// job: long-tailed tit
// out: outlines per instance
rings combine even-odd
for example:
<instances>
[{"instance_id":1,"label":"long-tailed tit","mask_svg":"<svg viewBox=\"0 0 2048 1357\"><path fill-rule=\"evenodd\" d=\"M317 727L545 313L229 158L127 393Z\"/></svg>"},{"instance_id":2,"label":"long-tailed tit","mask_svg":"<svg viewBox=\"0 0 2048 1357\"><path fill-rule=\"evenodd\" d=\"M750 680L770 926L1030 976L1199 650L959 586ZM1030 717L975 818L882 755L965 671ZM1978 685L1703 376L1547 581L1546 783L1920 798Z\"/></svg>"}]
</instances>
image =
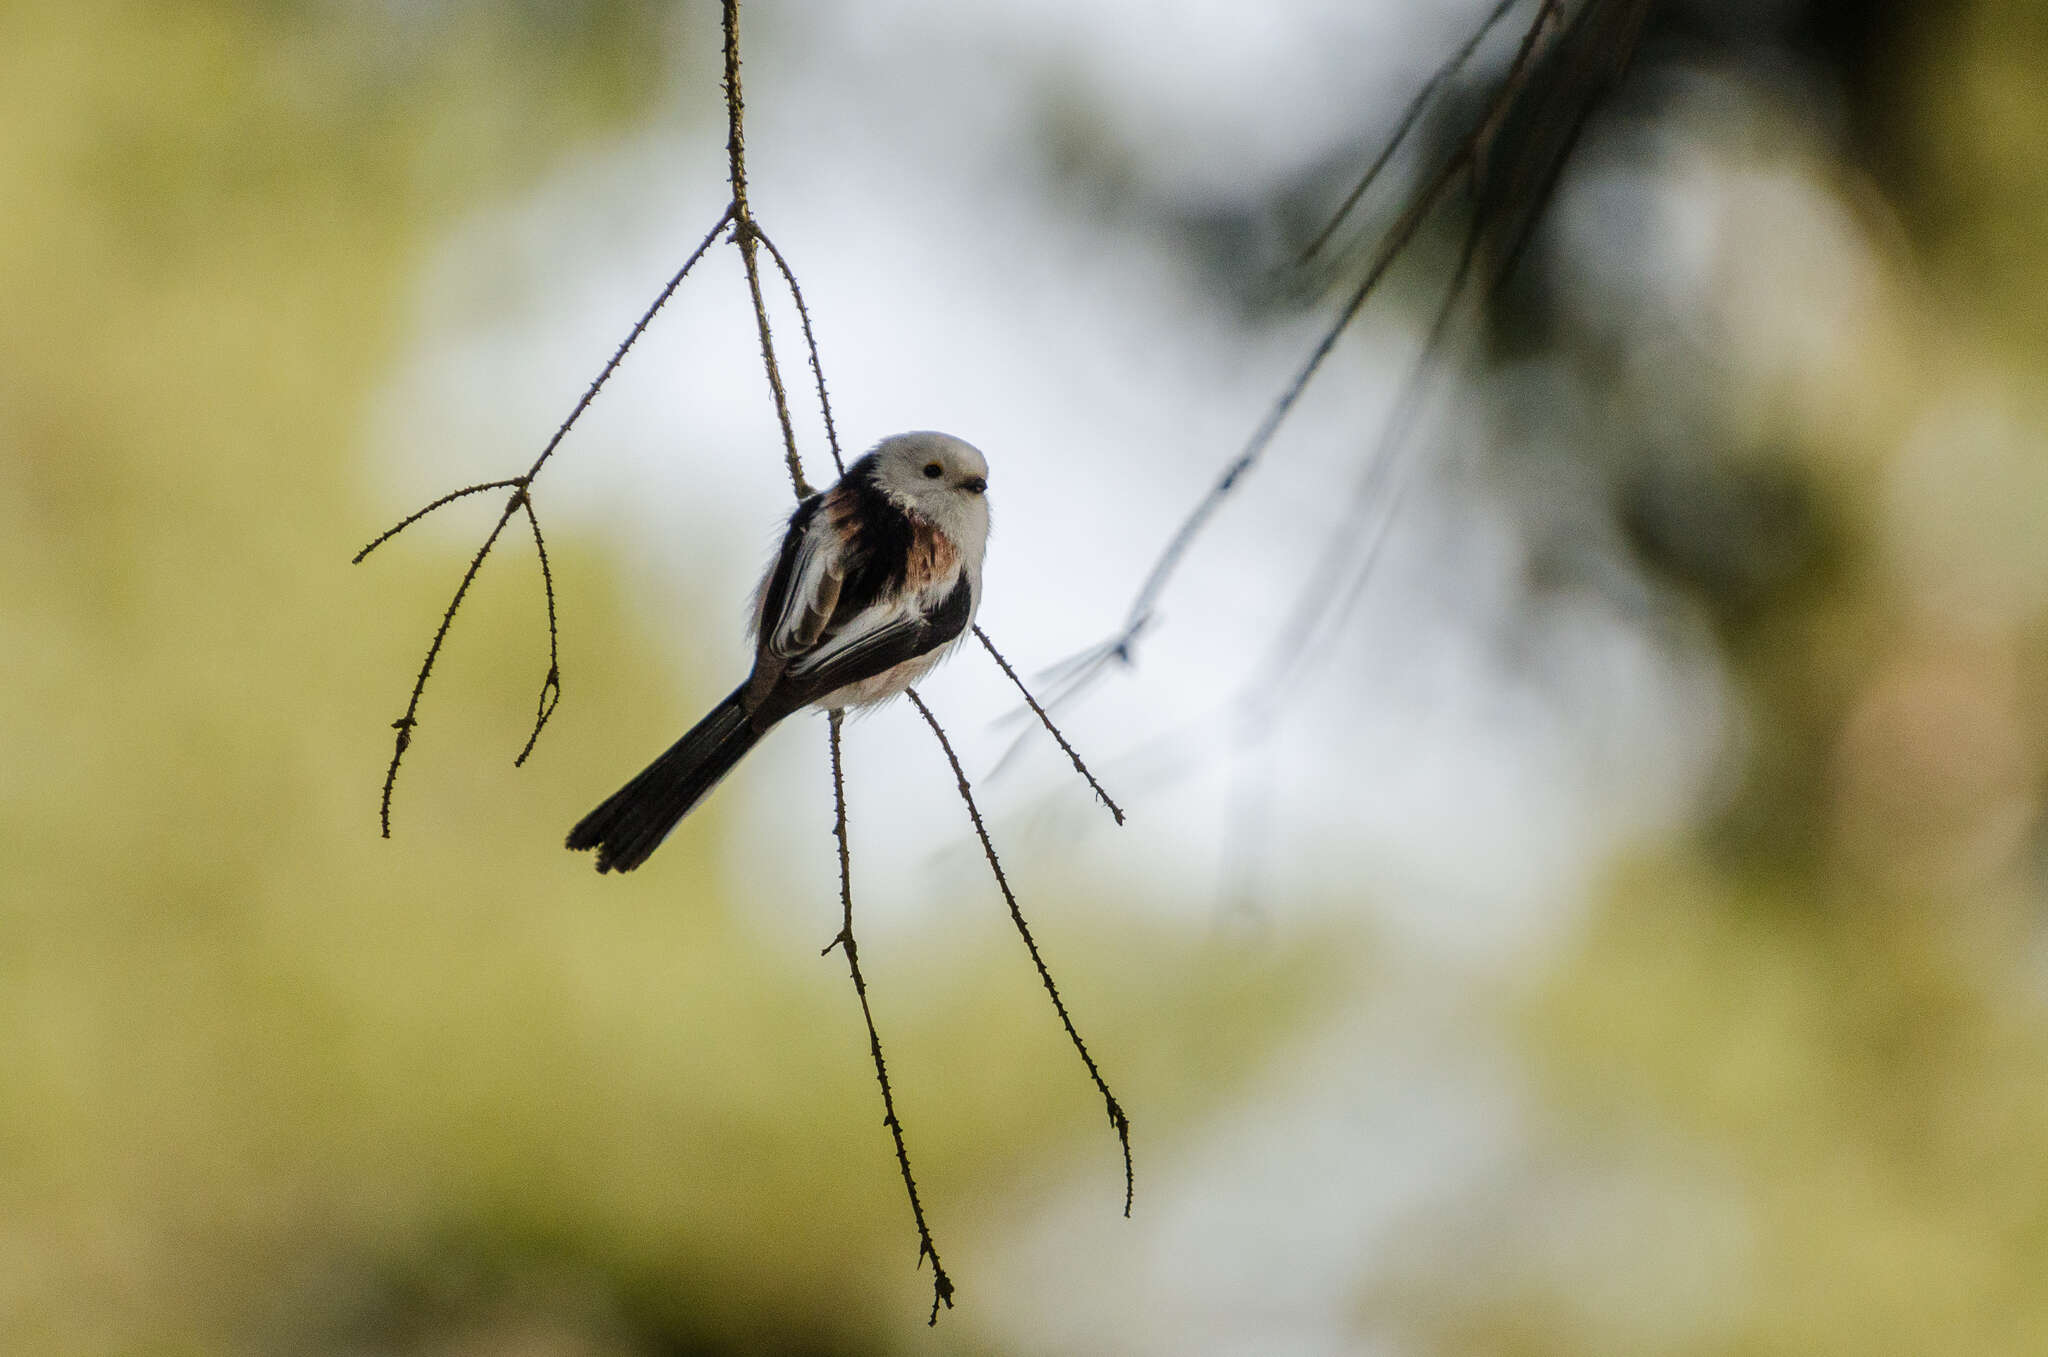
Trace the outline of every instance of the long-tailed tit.
<instances>
[{"instance_id":1,"label":"long-tailed tit","mask_svg":"<svg viewBox=\"0 0 2048 1357\"><path fill-rule=\"evenodd\" d=\"M910 432L889 437L855 462L829 491L805 498L790 517L778 557L757 588L754 619L755 661L750 677L653 763L579 822L566 839L569 849L596 849L598 871L628 871L643 863L678 823L774 724L807 705L823 710L874 705L900 693L923 677L968 629L980 600L982 563L989 527L985 458L966 442L940 432Z\"/></svg>"}]
</instances>

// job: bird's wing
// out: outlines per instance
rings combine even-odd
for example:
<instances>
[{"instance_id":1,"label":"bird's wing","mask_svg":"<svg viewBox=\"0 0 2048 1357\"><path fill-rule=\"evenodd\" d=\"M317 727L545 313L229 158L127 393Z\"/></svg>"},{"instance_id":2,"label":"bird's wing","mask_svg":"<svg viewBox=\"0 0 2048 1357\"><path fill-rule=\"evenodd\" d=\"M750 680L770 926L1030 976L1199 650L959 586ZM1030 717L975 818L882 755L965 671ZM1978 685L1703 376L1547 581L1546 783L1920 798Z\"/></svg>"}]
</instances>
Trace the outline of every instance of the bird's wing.
<instances>
[{"instance_id":1,"label":"bird's wing","mask_svg":"<svg viewBox=\"0 0 2048 1357\"><path fill-rule=\"evenodd\" d=\"M846 571L846 543L833 524L831 514L820 511L824 496L811 496L793 513L778 559L762 587L757 627L763 650L782 660L809 651L818 641L838 605Z\"/></svg>"},{"instance_id":2,"label":"bird's wing","mask_svg":"<svg viewBox=\"0 0 2048 1357\"><path fill-rule=\"evenodd\" d=\"M805 703L846 685L869 678L956 640L965 630L973 611L973 586L965 571L942 603L928 614L878 604L863 611L809 652L793 659L786 672L786 683L805 694Z\"/></svg>"}]
</instances>

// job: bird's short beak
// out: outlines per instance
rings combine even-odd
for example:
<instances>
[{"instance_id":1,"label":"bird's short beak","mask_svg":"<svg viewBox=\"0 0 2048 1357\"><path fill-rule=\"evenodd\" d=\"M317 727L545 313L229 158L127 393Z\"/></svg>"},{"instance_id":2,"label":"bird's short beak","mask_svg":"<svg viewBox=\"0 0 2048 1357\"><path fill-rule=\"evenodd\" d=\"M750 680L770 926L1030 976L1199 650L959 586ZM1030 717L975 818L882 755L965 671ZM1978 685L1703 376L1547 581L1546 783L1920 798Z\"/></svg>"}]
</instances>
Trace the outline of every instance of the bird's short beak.
<instances>
[{"instance_id":1,"label":"bird's short beak","mask_svg":"<svg viewBox=\"0 0 2048 1357\"><path fill-rule=\"evenodd\" d=\"M977 476L968 478L961 483L961 488L972 494L983 494L988 486L985 479Z\"/></svg>"}]
</instances>

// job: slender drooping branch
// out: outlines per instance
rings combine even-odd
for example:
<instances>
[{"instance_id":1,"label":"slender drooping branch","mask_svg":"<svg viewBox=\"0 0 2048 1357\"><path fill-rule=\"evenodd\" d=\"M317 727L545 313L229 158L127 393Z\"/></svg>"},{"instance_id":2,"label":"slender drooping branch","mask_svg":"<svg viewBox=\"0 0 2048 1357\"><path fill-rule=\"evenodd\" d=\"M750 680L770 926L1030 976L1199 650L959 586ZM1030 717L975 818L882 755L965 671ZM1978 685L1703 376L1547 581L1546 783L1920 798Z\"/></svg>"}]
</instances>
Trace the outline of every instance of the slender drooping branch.
<instances>
[{"instance_id":1,"label":"slender drooping branch","mask_svg":"<svg viewBox=\"0 0 2048 1357\"><path fill-rule=\"evenodd\" d=\"M941 1305L952 1307L954 1286L943 1267L925 1217L887 1073L886 1063L860 966L854 931L847 807L841 757L843 713L837 709L829 713L829 738L835 805L835 821L842 909L842 928L820 955L827 955L837 946L844 952L869 1039L871 1056L885 1108L884 1126L889 1130L919 1238L919 1263L929 1257L933 1270L934 1296L928 1324L935 1326Z\"/></svg>"},{"instance_id":2,"label":"slender drooping branch","mask_svg":"<svg viewBox=\"0 0 2048 1357\"><path fill-rule=\"evenodd\" d=\"M785 258L770 238L756 227L756 239L769 253L790 292L799 317L807 348L809 363L814 379L829 450L837 472L844 474L845 464L837 433L810 313L793 271Z\"/></svg>"},{"instance_id":3,"label":"slender drooping branch","mask_svg":"<svg viewBox=\"0 0 2048 1357\"><path fill-rule=\"evenodd\" d=\"M1077 773L1083 777L1100 802L1110 812L1119 827L1124 823L1124 812L1105 790L1038 700L981 627L976 623L972 632L1023 697L1029 709L1070 760Z\"/></svg>"},{"instance_id":4,"label":"slender drooping branch","mask_svg":"<svg viewBox=\"0 0 2048 1357\"><path fill-rule=\"evenodd\" d=\"M729 178L732 190L732 238L742 258L755 317L762 360L784 442L785 459L793 491L799 502L814 492L804 474L760 280L756 247L765 246L797 303L835 466L844 471L814 333L792 268L755 222L747 195L743 102L739 75L738 0L723 0L724 82L728 115ZM942 1263L922 1205L859 959L853 916L850 849L842 758L843 713L835 709L828 714L828 749L835 801L835 831L840 872L842 927L820 955L842 948L869 1039L870 1056L884 1106L884 1126L889 1132L918 1237L918 1261L932 1263L934 1293L928 1324L935 1326L941 1307L952 1308L955 1288Z\"/></svg>"},{"instance_id":5,"label":"slender drooping branch","mask_svg":"<svg viewBox=\"0 0 2048 1357\"><path fill-rule=\"evenodd\" d=\"M534 540L544 588L549 642L549 666L538 697L535 723L524 746L515 760L515 767L523 766L560 699L559 638L556 598L552 571L544 540L530 495L523 486L520 492L521 505L528 519Z\"/></svg>"},{"instance_id":6,"label":"slender drooping branch","mask_svg":"<svg viewBox=\"0 0 2048 1357\"><path fill-rule=\"evenodd\" d=\"M949 764L992 873L1007 906L1014 925L1029 954L1060 1021L1089 1076L1104 1099L1108 1118L1120 1142L1126 1186L1124 1214L1129 1217L1134 1199L1134 1178L1128 1117L1106 1081L1075 1026L1008 881L973 796L972 787L942 725L914 688L905 692L936 737Z\"/></svg>"}]
</instances>

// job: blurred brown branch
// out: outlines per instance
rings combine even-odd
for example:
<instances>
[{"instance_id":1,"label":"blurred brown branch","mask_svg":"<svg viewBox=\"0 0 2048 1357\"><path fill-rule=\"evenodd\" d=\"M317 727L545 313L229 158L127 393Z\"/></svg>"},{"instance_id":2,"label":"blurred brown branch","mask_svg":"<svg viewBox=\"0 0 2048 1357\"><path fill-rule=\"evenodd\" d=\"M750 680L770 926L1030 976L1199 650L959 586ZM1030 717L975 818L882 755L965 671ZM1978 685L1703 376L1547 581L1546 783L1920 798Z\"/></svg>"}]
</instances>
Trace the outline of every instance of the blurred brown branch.
<instances>
[{"instance_id":1,"label":"blurred brown branch","mask_svg":"<svg viewBox=\"0 0 2048 1357\"><path fill-rule=\"evenodd\" d=\"M1654 0L1585 0L1567 17L1565 0L1538 0L1513 57L1489 93L1479 115L1414 189L1370 251L1367 264L1302 364L1246 441L1172 533L1142 580L1118 632L1055 668L1055 705L1083 691L1115 664L1131 665L1140 636L1156 621L1158 602L1199 537L1259 461L1337 344L1456 187L1464 187L1473 217L1470 230L1488 259L1489 289L1501 284L1525 246L1588 119L1627 68ZM1343 223L1387 169L1395 154L1519 0L1501 0L1420 88L1362 177L1301 253L1302 264L1324 252ZM1446 308L1454 306L1470 279L1468 258L1446 288ZM1430 362L1443 331L1438 324L1424 353Z\"/></svg>"}]
</instances>

